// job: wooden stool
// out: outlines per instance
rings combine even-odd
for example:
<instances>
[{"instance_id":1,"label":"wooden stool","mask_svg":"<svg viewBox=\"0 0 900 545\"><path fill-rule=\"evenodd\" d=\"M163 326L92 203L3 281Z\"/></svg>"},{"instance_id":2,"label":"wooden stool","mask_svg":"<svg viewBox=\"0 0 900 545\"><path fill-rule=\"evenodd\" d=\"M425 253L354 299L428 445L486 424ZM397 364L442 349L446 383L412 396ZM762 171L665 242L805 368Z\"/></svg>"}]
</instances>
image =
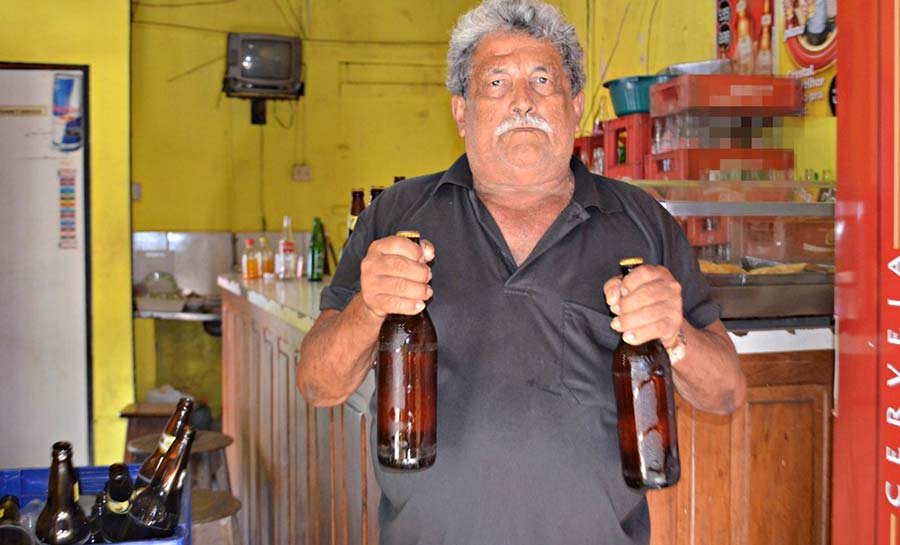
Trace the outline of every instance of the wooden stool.
<instances>
[{"instance_id":1,"label":"wooden stool","mask_svg":"<svg viewBox=\"0 0 900 545\"><path fill-rule=\"evenodd\" d=\"M156 433L157 441L168 420L177 408L177 403L134 403L128 405L120 411L120 417L128 420L127 427L126 444L137 437L152 433ZM126 464L135 463L136 459L133 453L126 448L123 459Z\"/></svg>"},{"instance_id":2,"label":"wooden stool","mask_svg":"<svg viewBox=\"0 0 900 545\"><path fill-rule=\"evenodd\" d=\"M197 432L191 448L190 466L193 488L231 492L231 486L225 454L225 448L232 444L233 440L230 436L214 431L201 430ZM160 432L149 434L127 441L126 451L143 461L156 449L159 442Z\"/></svg>"},{"instance_id":3,"label":"wooden stool","mask_svg":"<svg viewBox=\"0 0 900 545\"><path fill-rule=\"evenodd\" d=\"M235 516L241 507L241 503L228 492L199 489L192 491L192 507L191 511L192 521L192 533L191 540L193 545L237 545L241 543L241 539Z\"/></svg>"}]
</instances>

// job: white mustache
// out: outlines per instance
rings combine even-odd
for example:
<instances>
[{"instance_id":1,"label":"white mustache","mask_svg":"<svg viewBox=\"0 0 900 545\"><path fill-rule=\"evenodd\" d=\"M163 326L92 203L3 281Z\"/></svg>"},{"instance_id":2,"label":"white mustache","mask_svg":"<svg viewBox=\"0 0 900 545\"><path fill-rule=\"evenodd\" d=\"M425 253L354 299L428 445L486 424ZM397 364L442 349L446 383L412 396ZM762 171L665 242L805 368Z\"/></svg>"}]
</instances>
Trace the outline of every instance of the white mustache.
<instances>
[{"instance_id":1,"label":"white mustache","mask_svg":"<svg viewBox=\"0 0 900 545\"><path fill-rule=\"evenodd\" d=\"M505 120L499 125L495 131L495 136L498 137L514 129L521 128L533 128L552 134L552 128L549 123L542 118L533 114L527 113L523 116L518 116Z\"/></svg>"}]
</instances>

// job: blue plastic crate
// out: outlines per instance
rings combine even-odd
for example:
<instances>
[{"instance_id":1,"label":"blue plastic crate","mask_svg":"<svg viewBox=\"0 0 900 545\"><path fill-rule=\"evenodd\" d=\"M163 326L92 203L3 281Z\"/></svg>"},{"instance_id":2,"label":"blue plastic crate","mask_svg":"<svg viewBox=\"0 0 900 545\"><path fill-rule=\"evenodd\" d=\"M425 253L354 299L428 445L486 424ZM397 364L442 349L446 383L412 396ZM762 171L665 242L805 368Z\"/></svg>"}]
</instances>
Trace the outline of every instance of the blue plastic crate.
<instances>
[{"instance_id":1,"label":"blue plastic crate","mask_svg":"<svg viewBox=\"0 0 900 545\"><path fill-rule=\"evenodd\" d=\"M35 469L0 470L0 496L11 494L18 497L22 506L35 499L46 500L47 487L49 474L49 468L37 468ZM135 545L191 545L191 480L189 475L184 478L184 487L181 500L181 512L178 526L174 536L163 539L126 542ZM80 492L84 494L96 494L102 490L108 478L108 466L78 467ZM128 466L134 480L140 466L136 464Z\"/></svg>"}]
</instances>

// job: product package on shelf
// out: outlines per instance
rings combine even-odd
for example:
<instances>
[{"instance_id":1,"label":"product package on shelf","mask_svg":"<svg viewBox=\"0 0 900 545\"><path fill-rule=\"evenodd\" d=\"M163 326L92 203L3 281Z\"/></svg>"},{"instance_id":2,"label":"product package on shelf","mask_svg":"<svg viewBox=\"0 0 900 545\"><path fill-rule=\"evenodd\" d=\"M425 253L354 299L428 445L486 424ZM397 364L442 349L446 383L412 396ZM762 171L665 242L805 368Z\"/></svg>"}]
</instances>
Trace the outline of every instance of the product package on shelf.
<instances>
[{"instance_id":1,"label":"product package on shelf","mask_svg":"<svg viewBox=\"0 0 900 545\"><path fill-rule=\"evenodd\" d=\"M780 77L729 75L684 75L666 82L655 85L650 89L650 115L655 118L687 111L710 116L772 117L798 116L803 114L803 99L800 80Z\"/></svg>"},{"instance_id":2,"label":"product package on shelf","mask_svg":"<svg viewBox=\"0 0 900 545\"><path fill-rule=\"evenodd\" d=\"M650 88L650 115L654 126L650 154L645 158L644 175L646 179L663 180L749 181L781 181L794 179L794 150L784 148L784 117L803 115L803 98L800 83L795 79L766 76L727 75L684 75Z\"/></svg>"},{"instance_id":3,"label":"product package on shelf","mask_svg":"<svg viewBox=\"0 0 900 545\"><path fill-rule=\"evenodd\" d=\"M794 173L794 153L790 149L680 149L668 152L650 155L645 158L644 173L647 179L660 180L702 180L715 181L724 180L733 181L740 180L773 181L792 180Z\"/></svg>"},{"instance_id":4,"label":"product package on shelf","mask_svg":"<svg viewBox=\"0 0 900 545\"><path fill-rule=\"evenodd\" d=\"M784 143L784 129L783 118L772 117L711 116L688 112L682 112L675 114L653 118L653 132L650 153L657 154L682 149L773 149L782 148Z\"/></svg>"},{"instance_id":5,"label":"product package on shelf","mask_svg":"<svg viewBox=\"0 0 900 545\"><path fill-rule=\"evenodd\" d=\"M46 501L49 472L49 468L35 468L33 469L22 469L0 470L0 496L11 494L19 499L23 513L26 514L26 506L34 500ZM174 535L168 538L123 542L133 545L191 545L191 475L185 475L181 498L179 522ZM79 489L82 495L95 495L103 490L109 475L109 466L77 467ZM140 464L128 465L132 478L136 477Z\"/></svg>"}]
</instances>

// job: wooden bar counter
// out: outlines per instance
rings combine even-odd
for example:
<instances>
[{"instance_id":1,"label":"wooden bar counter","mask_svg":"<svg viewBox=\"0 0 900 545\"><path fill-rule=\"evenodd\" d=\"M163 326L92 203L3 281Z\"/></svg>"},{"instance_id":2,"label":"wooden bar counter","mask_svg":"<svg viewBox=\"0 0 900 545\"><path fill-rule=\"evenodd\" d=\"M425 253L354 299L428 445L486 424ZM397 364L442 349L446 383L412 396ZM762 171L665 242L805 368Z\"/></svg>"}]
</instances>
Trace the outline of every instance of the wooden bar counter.
<instances>
[{"instance_id":1,"label":"wooden bar counter","mask_svg":"<svg viewBox=\"0 0 900 545\"><path fill-rule=\"evenodd\" d=\"M241 500L240 525L244 544L376 544L379 493L368 450L368 404L375 385L372 374L346 403L337 407L315 409L301 397L294 384L300 343L318 315L319 296L324 285L303 280L286 283L241 280L239 275L222 275L218 282L223 292L223 431L235 439L227 453L234 493ZM649 493L654 545L718 545L825 544L829 543L831 422L834 356L830 330L826 329L733 333L749 386L747 403L731 417L699 412L678 398L679 439L683 474L677 487Z\"/></svg>"}]
</instances>

